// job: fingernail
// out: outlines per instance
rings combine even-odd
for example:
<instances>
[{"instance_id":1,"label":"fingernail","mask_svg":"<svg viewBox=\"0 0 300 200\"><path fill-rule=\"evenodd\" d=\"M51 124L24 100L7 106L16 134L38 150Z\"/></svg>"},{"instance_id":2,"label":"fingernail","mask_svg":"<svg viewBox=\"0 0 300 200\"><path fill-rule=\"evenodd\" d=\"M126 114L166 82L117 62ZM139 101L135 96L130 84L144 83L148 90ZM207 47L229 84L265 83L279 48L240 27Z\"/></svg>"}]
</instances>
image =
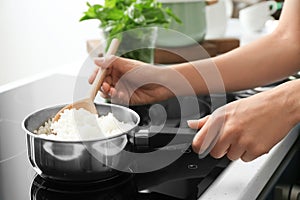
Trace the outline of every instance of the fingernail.
<instances>
[{"instance_id":1,"label":"fingernail","mask_svg":"<svg viewBox=\"0 0 300 200\"><path fill-rule=\"evenodd\" d=\"M198 121L199 120L187 120L187 123L194 123Z\"/></svg>"},{"instance_id":2,"label":"fingernail","mask_svg":"<svg viewBox=\"0 0 300 200\"><path fill-rule=\"evenodd\" d=\"M200 121L201 120L187 120L187 122L189 126L198 125Z\"/></svg>"}]
</instances>

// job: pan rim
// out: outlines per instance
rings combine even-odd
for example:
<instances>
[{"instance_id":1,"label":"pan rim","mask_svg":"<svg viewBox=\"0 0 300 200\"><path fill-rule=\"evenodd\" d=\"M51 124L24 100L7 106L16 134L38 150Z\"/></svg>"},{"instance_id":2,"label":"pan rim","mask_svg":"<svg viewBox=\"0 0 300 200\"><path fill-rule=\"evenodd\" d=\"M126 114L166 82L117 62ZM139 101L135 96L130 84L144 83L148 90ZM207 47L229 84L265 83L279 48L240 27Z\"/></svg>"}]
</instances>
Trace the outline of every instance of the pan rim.
<instances>
[{"instance_id":1,"label":"pan rim","mask_svg":"<svg viewBox=\"0 0 300 200\"><path fill-rule=\"evenodd\" d=\"M121 132L123 133L113 135L109 137L102 137L89 139L77 140L59 140L50 138L46 138L38 135L30 131L26 128L26 123L31 116L37 113L47 109L51 109L65 106L66 104L58 104L42 108L34 111L28 114L22 121L22 128L25 132L27 136L31 136L37 139L41 139L41 140L54 142L61 143L68 143L72 144L77 143L90 143L94 142L105 141L117 138L121 136L126 135L135 129L137 129L138 125L140 122L140 116L133 110L124 106L115 104L105 103L95 103L96 106L100 106L102 105L111 107L115 107L119 108L124 109L129 112L134 116L135 116L137 120L136 121L132 126L133 127L129 129L125 132Z\"/></svg>"}]
</instances>

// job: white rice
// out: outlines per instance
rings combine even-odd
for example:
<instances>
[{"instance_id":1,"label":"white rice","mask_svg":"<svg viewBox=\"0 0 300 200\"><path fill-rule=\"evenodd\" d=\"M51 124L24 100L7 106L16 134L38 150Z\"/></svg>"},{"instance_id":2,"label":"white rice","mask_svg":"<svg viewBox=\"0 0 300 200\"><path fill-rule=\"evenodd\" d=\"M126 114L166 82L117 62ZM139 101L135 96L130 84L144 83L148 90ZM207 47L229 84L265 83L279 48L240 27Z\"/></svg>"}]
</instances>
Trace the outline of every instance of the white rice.
<instances>
[{"instance_id":1,"label":"white rice","mask_svg":"<svg viewBox=\"0 0 300 200\"><path fill-rule=\"evenodd\" d=\"M122 132L127 131L133 127L133 124L121 122L115 118L112 113L108 113L108 115L99 117L95 114L90 113L84 109L72 109L68 110L67 108L61 115L59 120L55 122L49 121L45 122L45 125L40 127L35 133L42 137L57 140L79 141L93 139L98 139L105 138L122 133Z\"/></svg>"}]
</instances>

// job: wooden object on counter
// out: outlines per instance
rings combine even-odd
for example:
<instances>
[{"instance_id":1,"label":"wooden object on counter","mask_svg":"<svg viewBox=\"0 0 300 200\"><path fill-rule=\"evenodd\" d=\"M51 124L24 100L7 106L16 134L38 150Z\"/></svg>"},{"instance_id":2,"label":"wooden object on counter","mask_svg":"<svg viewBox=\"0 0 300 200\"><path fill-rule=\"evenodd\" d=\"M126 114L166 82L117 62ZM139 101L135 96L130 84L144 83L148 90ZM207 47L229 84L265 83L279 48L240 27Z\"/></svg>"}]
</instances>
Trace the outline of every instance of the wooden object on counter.
<instances>
[{"instance_id":1,"label":"wooden object on counter","mask_svg":"<svg viewBox=\"0 0 300 200\"><path fill-rule=\"evenodd\" d=\"M214 39L206 40L200 43L200 45L197 44L189 46L179 47L174 48L158 47L155 50L154 61L155 63L164 64L182 63L183 62L197 60L216 56L227 52L239 47L240 43L239 39L233 38L223 38L221 39ZM102 56L102 49L100 40L87 40L87 51L95 55L92 56Z\"/></svg>"},{"instance_id":2,"label":"wooden object on counter","mask_svg":"<svg viewBox=\"0 0 300 200\"><path fill-rule=\"evenodd\" d=\"M217 56L217 55L225 53L239 47L240 43L239 39L233 38L223 38L221 39L214 39L206 40L200 43L200 45L197 44L189 46L183 47L171 48L167 48L165 47L161 49L159 47L155 49L155 63L168 64L175 63L179 63L183 62L196 60Z\"/></svg>"},{"instance_id":3,"label":"wooden object on counter","mask_svg":"<svg viewBox=\"0 0 300 200\"><path fill-rule=\"evenodd\" d=\"M196 44L195 45L180 47L158 47L155 49L154 60L155 63L165 64L180 63L188 61L192 61L206 58L215 56L218 54L217 51L216 45L212 43L204 42L200 45Z\"/></svg>"},{"instance_id":4,"label":"wooden object on counter","mask_svg":"<svg viewBox=\"0 0 300 200\"><path fill-rule=\"evenodd\" d=\"M211 5L217 3L219 1L217 0L205 0L205 1L207 5Z\"/></svg>"},{"instance_id":5,"label":"wooden object on counter","mask_svg":"<svg viewBox=\"0 0 300 200\"><path fill-rule=\"evenodd\" d=\"M239 39L233 38L225 38L221 39L212 39L206 40L206 42L212 44L216 45L217 53L218 54L222 54L232 50L240 46L240 42Z\"/></svg>"}]
</instances>

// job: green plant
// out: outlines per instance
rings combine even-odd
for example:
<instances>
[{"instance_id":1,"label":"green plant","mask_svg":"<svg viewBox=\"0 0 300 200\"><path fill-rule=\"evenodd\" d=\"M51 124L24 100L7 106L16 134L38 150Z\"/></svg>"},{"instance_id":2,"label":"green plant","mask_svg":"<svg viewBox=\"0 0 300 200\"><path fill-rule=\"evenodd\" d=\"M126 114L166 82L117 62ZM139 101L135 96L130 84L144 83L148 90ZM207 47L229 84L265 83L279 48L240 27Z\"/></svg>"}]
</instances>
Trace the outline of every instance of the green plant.
<instances>
[{"instance_id":1,"label":"green plant","mask_svg":"<svg viewBox=\"0 0 300 200\"><path fill-rule=\"evenodd\" d=\"M109 32L111 36L112 35L116 35L121 32L128 30L145 26L158 25L162 25L167 26L170 22L171 18L175 19L178 23L181 20L177 18L169 8L163 8L161 3L157 2L154 0L105 0L104 6L99 4L91 5L87 2L88 9L80 20L81 21L93 19L97 19L100 20L100 27L104 29L105 32Z\"/></svg>"},{"instance_id":2,"label":"green plant","mask_svg":"<svg viewBox=\"0 0 300 200\"><path fill-rule=\"evenodd\" d=\"M96 19L100 21L100 28L102 28L107 37L111 39L111 38L116 37L122 41L122 33L126 31L134 29L143 27L156 26L161 26L168 27L168 26L173 18L177 22L181 22L179 18L173 14L173 12L168 8L163 7L161 3L157 2L154 0L105 0L104 5L97 4L93 5L87 3L88 9L81 18L80 21L88 20L92 19ZM110 42L108 40L108 45Z\"/></svg>"}]
</instances>

